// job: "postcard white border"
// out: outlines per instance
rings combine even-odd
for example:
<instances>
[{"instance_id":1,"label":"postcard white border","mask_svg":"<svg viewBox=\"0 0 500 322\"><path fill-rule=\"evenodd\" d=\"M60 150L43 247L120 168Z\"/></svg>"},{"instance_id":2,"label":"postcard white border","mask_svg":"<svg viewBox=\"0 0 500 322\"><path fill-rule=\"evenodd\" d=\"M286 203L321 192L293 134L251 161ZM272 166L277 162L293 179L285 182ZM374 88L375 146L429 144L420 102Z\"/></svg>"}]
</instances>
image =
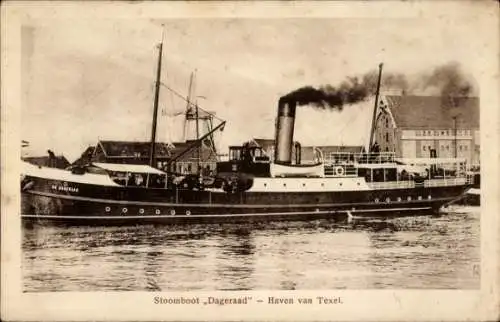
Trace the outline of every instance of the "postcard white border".
<instances>
[{"instance_id":1,"label":"postcard white border","mask_svg":"<svg viewBox=\"0 0 500 322\"><path fill-rule=\"evenodd\" d=\"M204 2L31 2L13 1L2 4L2 83L2 124L1 183L2 199L1 308L2 318L8 320L241 320L344 320L348 321L367 320L481 320L498 318L499 290L499 213L498 202L500 198L498 182L500 116L499 111L499 66L498 9L495 2L394 2ZM76 16L83 18L100 18L147 19L185 17L199 18L204 17L315 17L398 18L423 16L442 19L443 23L456 23L459 18L467 17L477 21L470 26L480 34L491 35L491 40L478 50L475 59L481 91L481 159L483 175L481 231L481 289L449 291L427 290L372 290L205 292L175 293L175 296L193 297L250 295L263 298L270 296L315 297L320 295L341 296L345 304L332 306L266 305L261 304L214 306L174 305L154 305L153 298L160 293L131 292L53 293L21 293L19 195L20 126L20 25L33 19L67 19ZM173 296L163 291L162 296Z\"/></svg>"}]
</instances>

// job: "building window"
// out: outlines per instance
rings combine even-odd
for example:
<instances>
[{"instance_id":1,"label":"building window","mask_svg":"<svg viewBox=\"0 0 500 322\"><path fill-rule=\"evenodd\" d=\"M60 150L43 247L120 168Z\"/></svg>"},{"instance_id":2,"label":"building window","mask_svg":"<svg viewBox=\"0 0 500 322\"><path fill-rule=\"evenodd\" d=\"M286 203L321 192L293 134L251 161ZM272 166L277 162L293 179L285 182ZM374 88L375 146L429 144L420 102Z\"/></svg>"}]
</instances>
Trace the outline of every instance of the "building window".
<instances>
[{"instance_id":1,"label":"building window","mask_svg":"<svg viewBox=\"0 0 500 322\"><path fill-rule=\"evenodd\" d=\"M450 135L450 131L448 129L446 132L447 137L448 136Z\"/></svg>"},{"instance_id":2,"label":"building window","mask_svg":"<svg viewBox=\"0 0 500 322\"><path fill-rule=\"evenodd\" d=\"M449 145L447 145L446 148L447 152L449 149Z\"/></svg>"},{"instance_id":3,"label":"building window","mask_svg":"<svg viewBox=\"0 0 500 322\"><path fill-rule=\"evenodd\" d=\"M389 142L389 133L385 133L385 136L386 142Z\"/></svg>"},{"instance_id":4,"label":"building window","mask_svg":"<svg viewBox=\"0 0 500 322\"><path fill-rule=\"evenodd\" d=\"M439 131L435 130L434 132L434 136L439 136Z\"/></svg>"},{"instance_id":5,"label":"building window","mask_svg":"<svg viewBox=\"0 0 500 322\"><path fill-rule=\"evenodd\" d=\"M441 131L441 135L444 136L445 135L445 131Z\"/></svg>"},{"instance_id":6,"label":"building window","mask_svg":"<svg viewBox=\"0 0 500 322\"><path fill-rule=\"evenodd\" d=\"M385 125L387 129L389 126L389 122L388 118L385 118Z\"/></svg>"},{"instance_id":7,"label":"building window","mask_svg":"<svg viewBox=\"0 0 500 322\"><path fill-rule=\"evenodd\" d=\"M469 150L468 149L467 145L465 145L464 148L465 151Z\"/></svg>"},{"instance_id":8,"label":"building window","mask_svg":"<svg viewBox=\"0 0 500 322\"><path fill-rule=\"evenodd\" d=\"M462 152L463 147L461 144L459 147L460 152L461 150Z\"/></svg>"},{"instance_id":9,"label":"building window","mask_svg":"<svg viewBox=\"0 0 500 322\"><path fill-rule=\"evenodd\" d=\"M424 151L426 151L426 146L424 144L422 147L423 152Z\"/></svg>"}]
</instances>

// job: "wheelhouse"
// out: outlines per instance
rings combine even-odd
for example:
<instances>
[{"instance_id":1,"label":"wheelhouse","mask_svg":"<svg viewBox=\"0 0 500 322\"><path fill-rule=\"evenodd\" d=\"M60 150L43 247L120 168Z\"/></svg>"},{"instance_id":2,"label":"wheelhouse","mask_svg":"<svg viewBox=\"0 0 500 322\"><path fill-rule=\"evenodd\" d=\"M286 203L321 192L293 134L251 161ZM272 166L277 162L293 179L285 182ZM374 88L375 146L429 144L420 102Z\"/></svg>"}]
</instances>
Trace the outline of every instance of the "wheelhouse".
<instances>
[{"instance_id":1,"label":"wheelhouse","mask_svg":"<svg viewBox=\"0 0 500 322\"><path fill-rule=\"evenodd\" d=\"M261 162L269 162L270 158L264 152L261 147L255 146L249 146L243 145L245 146L229 146L229 161L249 161L258 163Z\"/></svg>"}]
</instances>

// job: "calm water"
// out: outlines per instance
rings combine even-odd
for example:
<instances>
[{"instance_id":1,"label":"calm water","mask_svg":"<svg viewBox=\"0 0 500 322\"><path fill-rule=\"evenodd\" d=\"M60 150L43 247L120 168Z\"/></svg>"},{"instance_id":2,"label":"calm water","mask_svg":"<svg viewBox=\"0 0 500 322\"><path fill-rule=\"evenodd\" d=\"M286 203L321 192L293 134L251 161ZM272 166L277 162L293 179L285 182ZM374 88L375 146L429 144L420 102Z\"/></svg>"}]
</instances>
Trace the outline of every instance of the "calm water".
<instances>
[{"instance_id":1,"label":"calm water","mask_svg":"<svg viewBox=\"0 0 500 322\"><path fill-rule=\"evenodd\" d=\"M328 221L227 225L151 226L97 228L83 227L46 227L38 226L23 229L23 272L24 290L28 292L49 291L91 291L122 290L132 291L203 290L255 290L405 288L441 288L445 289L468 288L479 288L480 233L479 208L459 208L438 218L419 217L392 220L387 222L374 221L361 223L337 224Z\"/></svg>"}]
</instances>

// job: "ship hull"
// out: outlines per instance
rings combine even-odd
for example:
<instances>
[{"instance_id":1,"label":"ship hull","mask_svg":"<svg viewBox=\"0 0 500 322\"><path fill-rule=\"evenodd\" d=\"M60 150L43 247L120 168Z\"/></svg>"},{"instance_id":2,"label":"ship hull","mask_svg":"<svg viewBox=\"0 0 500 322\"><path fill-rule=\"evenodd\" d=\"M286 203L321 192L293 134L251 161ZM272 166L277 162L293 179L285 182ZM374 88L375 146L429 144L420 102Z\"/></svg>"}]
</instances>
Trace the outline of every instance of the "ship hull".
<instances>
[{"instance_id":1,"label":"ship hull","mask_svg":"<svg viewBox=\"0 0 500 322\"><path fill-rule=\"evenodd\" d=\"M207 191L148 189L125 187L103 187L94 185L60 182L37 178L27 178L31 183L32 188L21 193L22 205L22 219L26 222L49 222L82 225L121 225L246 222L265 221L286 221L324 219L336 219L343 220L350 216L387 218L391 217L432 214L437 212L439 208L461 196L467 187L462 185L439 187L426 187L356 191L258 192L227 193L220 191Z\"/></svg>"}]
</instances>

